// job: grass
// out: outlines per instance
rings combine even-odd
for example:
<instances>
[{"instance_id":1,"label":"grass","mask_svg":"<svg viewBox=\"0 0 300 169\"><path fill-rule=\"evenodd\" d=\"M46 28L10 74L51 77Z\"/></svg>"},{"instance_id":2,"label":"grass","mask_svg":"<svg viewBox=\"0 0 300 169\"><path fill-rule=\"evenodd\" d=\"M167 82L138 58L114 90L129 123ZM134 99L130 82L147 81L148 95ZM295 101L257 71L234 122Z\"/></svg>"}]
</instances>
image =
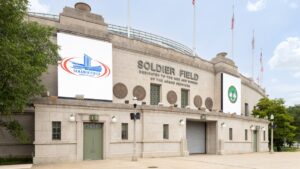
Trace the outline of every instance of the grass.
<instances>
[{"instance_id":1,"label":"grass","mask_svg":"<svg viewBox=\"0 0 300 169\"><path fill-rule=\"evenodd\" d=\"M28 164L32 163L32 157L0 157L0 165L6 165L21 164Z\"/></svg>"},{"instance_id":2,"label":"grass","mask_svg":"<svg viewBox=\"0 0 300 169\"><path fill-rule=\"evenodd\" d=\"M282 150L282 152L295 152L300 151L300 149L299 149L295 147L283 147Z\"/></svg>"}]
</instances>

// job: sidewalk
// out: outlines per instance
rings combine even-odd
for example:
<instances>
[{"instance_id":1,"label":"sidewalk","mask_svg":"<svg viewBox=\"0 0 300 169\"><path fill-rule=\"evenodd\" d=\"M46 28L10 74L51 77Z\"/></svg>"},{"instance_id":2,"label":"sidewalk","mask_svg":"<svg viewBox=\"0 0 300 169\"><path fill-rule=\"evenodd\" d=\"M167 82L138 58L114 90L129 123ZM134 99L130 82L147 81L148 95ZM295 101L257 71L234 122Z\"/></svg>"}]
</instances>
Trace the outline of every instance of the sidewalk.
<instances>
[{"instance_id":1,"label":"sidewalk","mask_svg":"<svg viewBox=\"0 0 300 169\"><path fill-rule=\"evenodd\" d=\"M105 160L87 161L68 163L51 164L33 165L32 169L146 169L150 168L167 169L300 169L300 152L286 152L282 153L276 153L272 154L268 153L254 153L248 154L226 155L195 155L187 157L179 157L157 158L139 158L137 162L132 162L130 158L126 159L113 159Z\"/></svg>"},{"instance_id":2,"label":"sidewalk","mask_svg":"<svg viewBox=\"0 0 300 169\"><path fill-rule=\"evenodd\" d=\"M32 164L21 164L17 165L0 165L0 169L30 169L32 166Z\"/></svg>"}]
</instances>

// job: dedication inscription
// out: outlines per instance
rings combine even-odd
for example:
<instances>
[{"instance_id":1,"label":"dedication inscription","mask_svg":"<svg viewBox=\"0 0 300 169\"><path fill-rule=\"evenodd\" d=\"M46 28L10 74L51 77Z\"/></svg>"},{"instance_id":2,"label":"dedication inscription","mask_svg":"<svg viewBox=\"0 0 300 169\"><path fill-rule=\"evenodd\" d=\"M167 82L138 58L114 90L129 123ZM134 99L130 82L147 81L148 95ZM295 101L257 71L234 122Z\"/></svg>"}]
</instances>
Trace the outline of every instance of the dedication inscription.
<instances>
[{"instance_id":1,"label":"dedication inscription","mask_svg":"<svg viewBox=\"0 0 300 169\"><path fill-rule=\"evenodd\" d=\"M137 66L139 70L139 74L150 76L150 80L158 82L163 83L185 87L190 87L191 83L193 85L197 85L198 83L199 75L196 73L191 72L183 69L175 69L174 67L160 64L147 61L139 60L138 59Z\"/></svg>"}]
</instances>

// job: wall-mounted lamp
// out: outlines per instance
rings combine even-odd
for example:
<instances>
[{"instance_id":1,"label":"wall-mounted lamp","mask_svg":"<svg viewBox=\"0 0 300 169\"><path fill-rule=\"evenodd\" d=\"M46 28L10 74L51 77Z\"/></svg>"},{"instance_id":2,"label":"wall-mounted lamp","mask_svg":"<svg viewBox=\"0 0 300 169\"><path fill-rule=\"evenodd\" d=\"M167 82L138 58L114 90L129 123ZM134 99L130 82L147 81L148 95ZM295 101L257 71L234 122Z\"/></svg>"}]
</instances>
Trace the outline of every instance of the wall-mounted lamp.
<instances>
[{"instance_id":1,"label":"wall-mounted lamp","mask_svg":"<svg viewBox=\"0 0 300 169\"><path fill-rule=\"evenodd\" d=\"M83 100L84 99L84 95L82 94L76 94L75 97L75 99Z\"/></svg>"},{"instance_id":2,"label":"wall-mounted lamp","mask_svg":"<svg viewBox=\"0 0 300 169\"><path fill-rule=\"evenodd\" d=\"M200 117L201 120L206 120L206 114L201 114Z\"/></svg>"},{"instance_id":3,"label":"wall-mounted lamp","mask_svg":"<svg viewBox=\"0 0 300 169\"><path fill-rule=\"evenodd\" d=\"M274 115L272 113L270 116L270 120L274 121L272 120L274 120Z\"/></svg>"},{"instance_id":4,"label":"wall-mounted lamp","mask_svg":"<svg viewBox=\"0 0 300 169\"><path fill-rule=\"evenodd\" d=\"M226 127L226 123L224 122L222 122L221 125L222 128L225 128Z\"/></svg>"},{"instance_id":5,"label":"wall-mounted lamp","mask_svg":"<svg viewBox=\"0 0 300 169\"><path fill-rule=\"evenodd\" d=\"M184 126L185 124L185 123L184 119L180 119L179 122L180 126Z\"/></svg>"},{"instance_id":6,"label":"wall-mounted lamp","mask_svg":"<svg viewBox=\"0 0 300 169\"><path fill-rule=\"evenodd\" d=\"M261 130L264 131L267 129L264 127L262 127Z\"/></svg>"},{"instance_id":7,"label":"wall-mounted lamp","mask_svg":"<svg viewBox=\"0 0 300 169\"><path fill-rule=\"evenodd\" d=\"M137 97L134 97L133 100L133 105L135 109L137 106Z\"/></svg>"},{"instance_id":8,"label":"wall-mounted lamp","mask_svg":"<svg viewBox=\"0 0 300 169\"><path fill-rule=\"evenodd\" d=\"M255 130L255 126L253 125L251 125L250 128L251 130Z\"/></svg>"},{"instance_id":9,"label":"wall-mounted lamp","mask_svg":"<svg viewBox=\"0 0 300 169\"><path fill-rule=\"evenodd\" d=\"M116 123L117 121L117 117L116 116L112 116L111 121L112 123Z\"/></svg>"},{"instance_id":10,"label":"wall-mounted lamp","mask_svg":"<svg viewBox=\"0 0 300 169\"><path fill-rule=\"evenodd\" d=\"M69 117L69 121L72 122L74 122L76 119L74 114L72 113Z\"/></svg>"}]
</instances>

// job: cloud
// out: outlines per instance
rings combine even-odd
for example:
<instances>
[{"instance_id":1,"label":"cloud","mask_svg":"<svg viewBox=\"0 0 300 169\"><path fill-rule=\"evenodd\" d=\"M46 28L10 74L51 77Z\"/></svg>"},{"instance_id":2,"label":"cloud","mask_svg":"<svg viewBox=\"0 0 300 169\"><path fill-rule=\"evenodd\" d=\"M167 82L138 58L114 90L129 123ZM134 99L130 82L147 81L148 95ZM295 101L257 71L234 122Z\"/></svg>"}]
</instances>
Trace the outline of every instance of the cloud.
<instances>
[{"instance_id":1,"label":"cloud","mask_svg":"<svg viewBox=\"0 0 300 169\"><path fill-rule=\"evenodd\" d=\"M289 7L294 9L298 8L298 4L294 2L290 2L292 3L289 3Z\"/></svg>"},{"instance_id":2,"label":"cloud","mask_svg":"<svg viewBox=\"0 0 300 169\"><path fill-rule=\"evenodd\" d=\"M248 0L247 6L247 10L251 12L255 12L263 9L266 7L266 0Z\"/></svg>"},{"instance_id":3,"label":"cloud","mask_svg":"<svg viewBox=\"0 0 300 169\"><path fill-rule=\"evenodd\" d=\"M281 0L291 8L293 9L297 9L299 6L297 2L295 1L297 0Z\"/></svg>"},{"instance_id":4,"label":"cloud","mask_svg":"<svg viewBox=\"0 0 300 169\"><path fill-rule=\"evenodd\" d=\"M279 84L274 84L267 87L267 94L268 92L271 96L271 98L284 98L285 102L286 105L291 106L296 104L300 104L300 89L299 84L287 84L277 83Z\"/></svg>"},{"instance_id":5,"label":"cloud","mask_svg":"<svg viewBox=\"0 0 300 169\"><path fill-rule=\"evenodd\" d=\"M275 49L271 58L268 62L272 70L273 69L284 70L291 71L294 77L300 77L300 39L297 37L289 37L284 41L280 42Z\"/></svg>"},{"instance_id":6,"label":"cloud","mask_svg":"<svg viewBox=\"0 0 300 169\"><path fill-rule=\"evenodd\" d=\"M44 4L40 4L42 3L38 0L29 0L29 7L28 5L29 11L34 12L45 13L49 13L49 6L48 6Z\"/></svg>"},{"instance_id":7,"label":"cloud","mask_svg":"<svg viewBox=\"0 0 300 169\"><path fill-rule=\"evenodd\" d=\"M273 83L277 83L278 81L278 79L276 78L272 78L271 81Z\"/></svg>"}]
</instances>

